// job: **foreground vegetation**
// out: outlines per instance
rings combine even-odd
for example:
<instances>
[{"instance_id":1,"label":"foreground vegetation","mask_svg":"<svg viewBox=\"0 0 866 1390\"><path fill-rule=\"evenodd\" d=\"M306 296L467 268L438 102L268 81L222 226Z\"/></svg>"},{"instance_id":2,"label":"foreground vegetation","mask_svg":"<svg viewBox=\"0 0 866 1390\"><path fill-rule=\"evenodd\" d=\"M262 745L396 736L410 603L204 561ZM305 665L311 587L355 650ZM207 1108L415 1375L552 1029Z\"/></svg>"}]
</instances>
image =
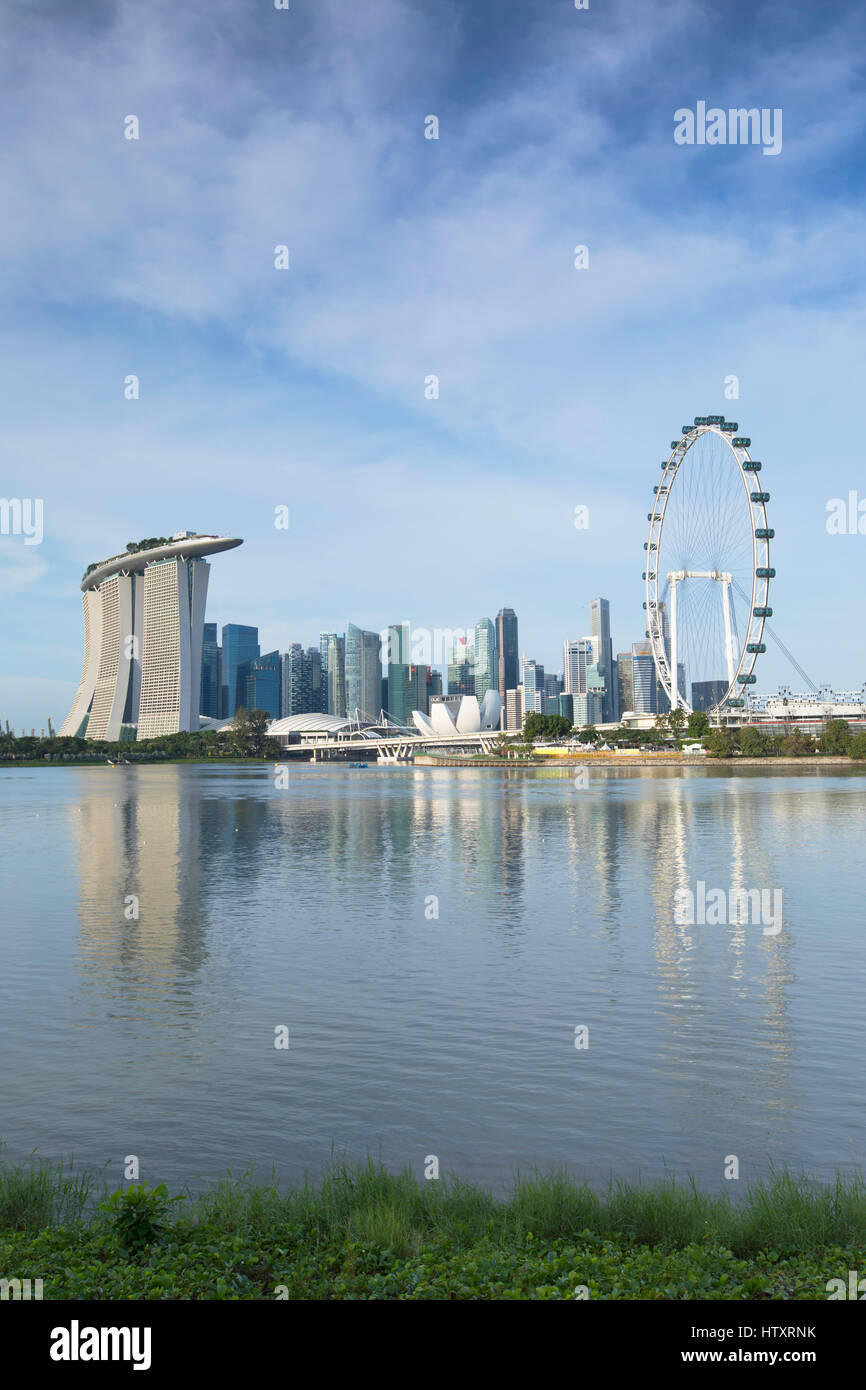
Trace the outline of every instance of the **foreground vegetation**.
<instances>
[{"instance_id":1,"label":"foreground vegetation","mask_svg":"<svg viewBox=\"0 0 866 1390\"><path fill-rule=\"evenodd\" d=\"M137 741L90 741L83 737L22 735L16 737L10 729L0 733L0 763L22 764L45 763L76 763L122 761L130 763L193 759L198 760L264 758L273 760L281 751L278 742L267 737L266 731L270 716L264 711L239 709L225 733L210 729L199 732L183 732Z\"/></svg>"},{"instance_id":2,"label":"foreground vegetation","mask_svg":"<svg viewBox=\"0 0 866 1390\"><path fill-rule=\"evenodd\" d=\"M453 1179L420 1183L408 1172L394 1176L376 1164L331 1166L319 1184L284 1190L274 1183L257 1185L249 1175L228 1178L196 1198L131 1184L108 1197L95 1175L35 1163L0 1168L0 1277L43 1279L45 1299L467 1299L827 1299L827 1281L866 1269L866 1181L855 1176L825 1186L784 1174L750 1188L738 1203L671 1181L645 1186L614 1184L602 1195L562 1174L520 1176L505 1199Z\"/></svg>"}]
</instances>

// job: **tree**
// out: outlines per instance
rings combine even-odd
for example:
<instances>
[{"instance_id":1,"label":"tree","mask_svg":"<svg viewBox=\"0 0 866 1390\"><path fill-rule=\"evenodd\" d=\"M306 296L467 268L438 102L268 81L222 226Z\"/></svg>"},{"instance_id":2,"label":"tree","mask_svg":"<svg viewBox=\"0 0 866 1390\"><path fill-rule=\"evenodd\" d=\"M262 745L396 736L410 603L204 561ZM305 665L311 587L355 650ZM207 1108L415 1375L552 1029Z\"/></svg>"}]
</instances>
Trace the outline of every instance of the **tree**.
<instances>
[{"instance_id":1,"label":"tree","mask_svg":"<svg viewBox=\"0 0 866 1390\"><path fill-rule=\"evenodd\" d=\"M710 721L706 712L701 710L694 710L689 714L686 725L688 735L693 738L700 738L710 729Z\"/></svg>"},{"instance_id":2,"label":"tree","mask_svg":"<svg viewBox=\"0 0 866 1390\"><path fill-rule=\"evenodd\" d=\"M814 752L814 742L812 738L806 735L799 728L795 727L788 732L782 740L781 751L784 756L791 756L798 757L808 755Z\"/></svg>"},{"instance_id":3,"label":"tree","mask_svg":"<svg viewBox=\"0 0 866 1390\"><path fill-rule=\"evenodd\" d=\"M866 759L866 732L861 731L853 734L848 748L849 756L854 759L859 760Z\"/></svg>"},{"instance_id":4,"label":"tree","mask_svg":"<svg viewBox=\"0 0 866 1390\"><path fill-rule=\"evenodd\" d=\"M732 733L728 728L713 729L705 740L706 749L712 756L725 759L733 756L735 749L735 741Z\"/></svg>"},{"instance_id":5,"label":"tree","mask_svg":"<svg viewBox=\"0 0 866 1390\"><path fill-rule=\"evenodd\" d=\"M746 725L739 733L741 752L748 757L765 756L770 751L766 734L753 725Z\"/></svg>"},{"instance_id":6,"label":"tree","mask_svg":"<svg viewBox=\"0 0 866 1390\"><path fill-rule=\"evenodd\" d=\"M848 754L852 738L852 733L847 721L840 719L831 719L825 723L818 744L820 753L842 755Z\"/></svg>"},{"instance_id":7,"label":"tree","mask_svg":"<svg viewBox=\"0 0 866 1390\"><path fill-rule=\"evenodd\" d=\"M536 712L532 712L526 716L523 728L523 734L526 742L532 742L543 737L545 731L544 727L545 723L544 716Z\"/></svg>"},{"instance_id":8,"label":"tree","mask_svg":"<svg viewBox=\"0 0 866 1390\"><path fill-rule=\"evenodd\" d=\"M669 727L674 737L678 739L681 737L686 720L686 713L682 706L677 706L669 711L667 718Z\"/></svg>"},{"instance_id":9,"label":"tree","mask_svg":"<svg viewBox=\"0 0 866 1390\"><path fill-rule=\"evenodd\" d=\"M667 733L669 729L669 711L659 711L656 716L654 729L663 735Z\"/></svg>"},{"instance_id":10,"label":"tree","mask_svg":"<svg viewBox=\"0 0 866 1390\"><path fill-rule=\"evenodd\" d=\"M588 724L581 729L578 735L578 740L582 743L594 743L598 738L598 733L596 728L593 724Z\"/></svg>"}]
</instances>

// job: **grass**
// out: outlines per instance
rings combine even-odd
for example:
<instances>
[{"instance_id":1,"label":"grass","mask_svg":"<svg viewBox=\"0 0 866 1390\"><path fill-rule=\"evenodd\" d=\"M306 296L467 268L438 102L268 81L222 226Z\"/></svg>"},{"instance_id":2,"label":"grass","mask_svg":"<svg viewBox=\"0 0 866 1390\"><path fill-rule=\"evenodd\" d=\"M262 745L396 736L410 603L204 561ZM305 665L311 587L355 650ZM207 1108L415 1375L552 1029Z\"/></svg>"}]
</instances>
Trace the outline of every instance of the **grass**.
<instances>
[{"instance_id":1,"label":"grass","mask_svg":"<svg viewBox=\"0 0 866 1390\"><path fill-rule=\"evenodd\" d=\"M419 1183L409 1171L393 1175L377 1163L330 1165L319 1181L290 1188L233 1173L170 1210L163 1195L132 1192L136 1202L101 1204L108 1193L99 1175L32 1159L28 1165L0 1166L0 1276L44 1278L46 1298L260 1299L281 1296L302 1299L572 1299L580 1286L593 1298L826 1298L826 1282L855 1268L866 1272L866 1181L841 1174L829 1185L783 1172L748 1187L737 1202L671 1179L644 1185L613 1182L601 1193L563 1172L518 1174L508 1195L502 1198L455 1178Z\"/></svg>"}]
</instances>

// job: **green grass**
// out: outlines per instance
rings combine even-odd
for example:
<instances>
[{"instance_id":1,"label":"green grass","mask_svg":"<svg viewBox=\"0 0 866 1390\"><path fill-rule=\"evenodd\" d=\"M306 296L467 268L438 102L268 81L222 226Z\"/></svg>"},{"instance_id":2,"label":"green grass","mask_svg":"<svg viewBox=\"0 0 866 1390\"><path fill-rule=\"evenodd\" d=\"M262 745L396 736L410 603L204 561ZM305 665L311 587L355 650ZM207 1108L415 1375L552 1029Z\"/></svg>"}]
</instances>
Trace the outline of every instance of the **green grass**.
<instances>
[{"instance_id":1,"label":"green grass","mask_svg":"<svg viewBox=\"0 0 866 1390\"><path fill-rule=\"evenodd\" d=\"M360 1165L332 1164L319 1180L284 1189L274 1182L257 1182L252 1171L229 1176L176 1206L154 1192L150 1227L148 1193L102 1206L108 1192L100 1175L33 1160L27 1165L0 1167L0 1277L43 1278L46 1298L262 1299L283 1296L308 1299L562 1299L584 1286L590 1298L695 1299L824 1299L827 1281L856 1268L866 1275L866 1181L840 1175L829 1185L781 1172L747 1189L736 1202L672 1179L640 1186L613 1181L602 1193L564 1173L517 1175L509 1193L501 1198L455 1178L419 1183L409 1171L394 1175L372 1161Z\"/></svg>"}]
</instances>

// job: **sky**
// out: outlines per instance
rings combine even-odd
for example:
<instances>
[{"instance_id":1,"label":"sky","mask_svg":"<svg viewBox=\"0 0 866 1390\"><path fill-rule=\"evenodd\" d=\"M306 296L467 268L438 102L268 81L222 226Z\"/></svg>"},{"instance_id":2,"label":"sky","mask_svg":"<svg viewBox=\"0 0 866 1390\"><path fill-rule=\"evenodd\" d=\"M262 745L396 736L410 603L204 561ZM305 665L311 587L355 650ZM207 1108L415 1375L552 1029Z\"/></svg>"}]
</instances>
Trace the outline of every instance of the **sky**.
<instances>
[{"instance_id":1,"label":"sky","mask_svg":"<svg viewBox=\"0 0 866 1390\"><path fill-rule=\"evenodd\" d=\"M85 567L142 537L185 529L244 537L243 547L213 558L207 619L258 625L263 650L318 642L319 631L409 621L416 629L457 629L510 605L518 614L521 653L560 671L563 640L588 634L590 599L609 598L615 651L644 636L643 543L660 461L694 414L723 413L751 437L772 497L774 629L815 682L854 689L866 680L861 616L866 535L828 533L828 503L866 494L862 443L866 125L866 11L861 4L614 0L471 0L292 0L285 11L271 1L7 0L0 17L2 497L43 500L43 541L0 534L0 717L21 728L63 722L79 679L83 642L79 583ZM698 105L782 110L782 150L768 157L759 145L677 145L674 112ZM758 692L803 683L773 649L758 665ZM289 247L289 269L275 267L275 247ZM588 508L588 527L575 529L575 507ZM575 268L575 246L588 247L588 265ZM274 526L279 507L289 507L289 529ZM724 397L728 377L738 378L738 399Z\"/></svg>"}]
</instances>

